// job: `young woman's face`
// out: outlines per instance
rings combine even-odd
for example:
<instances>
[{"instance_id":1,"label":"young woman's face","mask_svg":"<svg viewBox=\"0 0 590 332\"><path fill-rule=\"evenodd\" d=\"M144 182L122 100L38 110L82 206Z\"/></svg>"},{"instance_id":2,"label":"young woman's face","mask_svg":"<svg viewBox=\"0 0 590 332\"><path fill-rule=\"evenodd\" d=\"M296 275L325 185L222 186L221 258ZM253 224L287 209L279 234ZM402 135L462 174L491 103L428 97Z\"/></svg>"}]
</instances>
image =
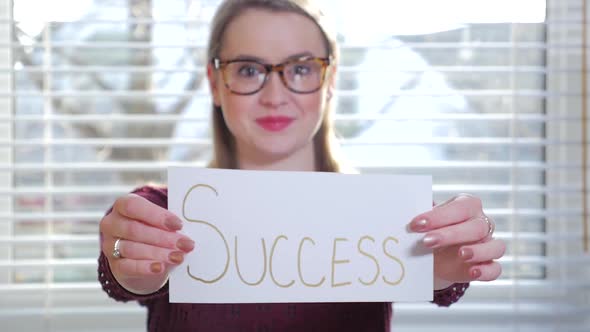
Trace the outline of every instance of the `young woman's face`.
<instances>
[{"instance_id":1,"label":"young woman's face","mask_svg":"<svg viewBox=\"0 0 590 332\"><path fill-rule=\"evenodd\" d=\"M235 138L239 153L269 160L283 159L312 146L312 139L320 125L329 94L329 90L333 88L332 76L328 72L323 83L316 92L301 94L290 90L283 82L278 72L271 72L260 91L246 95L233 93L232 90L244 93L255 89L264 76L265 68L259 65L245 62L238 62L225 66L225 81L221 70L213 70L210 66L208 72L215 105L221 106L226 124ZM238 60L253 60L265 64L278 64L303 57L316 58L327 58L328 56L322 33L313 21L299 14L275 12L258 9L249 9L234 19L228 26L225 32L219 57L222 62ZM322 62L308 62L301 65L292 65L284 71L285 79L297 90L309 92L314 84L310 69L317 70Z\"/></svg>"}]
</instances>

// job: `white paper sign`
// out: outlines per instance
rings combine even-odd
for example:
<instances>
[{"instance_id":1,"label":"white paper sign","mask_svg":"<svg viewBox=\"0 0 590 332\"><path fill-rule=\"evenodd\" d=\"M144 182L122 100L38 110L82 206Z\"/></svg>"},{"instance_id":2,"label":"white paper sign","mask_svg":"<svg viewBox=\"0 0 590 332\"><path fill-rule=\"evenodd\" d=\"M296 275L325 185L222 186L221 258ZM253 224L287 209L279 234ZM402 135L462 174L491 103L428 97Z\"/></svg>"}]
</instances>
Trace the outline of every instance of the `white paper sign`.
<instances>
[{"instance_id":1,"label":"white paper sign","mask_svg":"<svg viewBox=\"0 0 590 332\"><path fill-rule=\"evenodd\" d=\"M195 241L195 250L185 257L185 261L170 273L170 303L265 303L288 302L354 302L425 301L432 300L433 288L433 253L418 243L422 235L408 232L407 225L414 216L432 208L432 181L430 176L350 175L330 173L241 171L171 167L168 174L169 196L169 209L183 220L183 232Z\"/></svg>"}]
</instances>

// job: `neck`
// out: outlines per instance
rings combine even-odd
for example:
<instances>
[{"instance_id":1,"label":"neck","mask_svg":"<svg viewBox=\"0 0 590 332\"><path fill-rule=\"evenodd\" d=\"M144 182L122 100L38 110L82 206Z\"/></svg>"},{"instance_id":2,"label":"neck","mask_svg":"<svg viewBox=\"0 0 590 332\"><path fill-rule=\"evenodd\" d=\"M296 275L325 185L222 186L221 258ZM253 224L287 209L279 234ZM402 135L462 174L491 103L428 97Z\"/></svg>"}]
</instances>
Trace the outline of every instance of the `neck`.
<instances>
[{"instance_id":1,"label":"neck","mask_svg":"<svg viewBox=\"0 0 590 332\"><path fill-rule=\"evenodd\" d=\"M316 171L314 146L313 141L306 145L306 146L291 154L286 156L272 156L257 154L247 150L238 147L237 154L238 168L245 170L263 170L286 171Z\"/></svg>"}]
</instances>

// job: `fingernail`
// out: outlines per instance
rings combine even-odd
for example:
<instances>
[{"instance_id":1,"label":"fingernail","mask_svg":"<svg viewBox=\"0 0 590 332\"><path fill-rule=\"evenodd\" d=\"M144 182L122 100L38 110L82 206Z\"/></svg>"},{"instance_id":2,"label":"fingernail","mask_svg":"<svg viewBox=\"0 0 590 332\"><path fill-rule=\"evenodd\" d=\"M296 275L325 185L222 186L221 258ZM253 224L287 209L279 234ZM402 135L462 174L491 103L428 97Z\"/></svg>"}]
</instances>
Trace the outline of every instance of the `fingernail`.
<instances>
[{"instance_id":1,"label":"fingernail","mask_svg":"<svg viewBox=\"0 0 590 332\"><path fill-rule=\"evenodd\" d=\"M172 215L167 217L164 223L167 228L172 231L177 231L181 229L182 229L182 223L180 219L179 219L175 216Z\"/></svg>"},{"instance_id":2,"label":"fingernail","mask_svg":"<svg viewBox=\"0 0 590 332\"><path fill-rule=\"evenodd\" d=\"M410 228L414 231L419 231L423 230L427 227L428 223L429 222L425 219L422 219L411 223Z\"/></svg>"},{"instance_id":3,"label":"fingernail","mask_svg":"<svg viewBox=\"0 0 590 332\"><path fill-rule=\"evenodd\" d=\"M174 251L169 254L169 258L170 262L177 264L179 264L183 262L184 255L182 252L178 251Z\"/></svg>"},{"instance_id":4,"label":"fingernail","mask_svg":"<svg viewBox=\"0 0 590 332\"><path fill-rule=\"evenodd\" d=\"M472 249L468 248L462 248L459 253L460 257L464 260L468 260L472 258L474 254Z\"/></svg>"},{"instance_id":5,"label":"fingernail","mask_svg":"<svg viewBox=\"0 0 590 332\"><path fill-rule=\"evenodd\" d=\"M473 269L471 272L471 277L474 279L478 279L481 275L481 271L478 269Z\"/></svg>"},{"instance_id":6,"label":"fingernail","mask_svg":"<svg viewBox=\"0 0 590 332\"><path fill-rule=\"evenodd\" d=\"M431 234L432 235L427 235L424 237L422 241L425 246L431 248L435 247L440 241L440 236Z\"/></svg>"},{"instance_id":7,"label":"fingernail","mask_svg":"<svg viewBox=\"0 0 590 332\"><path fill-rule=\"evenodd\" d=\"M191 240L187 238L182 238L178 240L176 245L178 249L179 249L185 252L189 252L193 250L195 245L194 241Z\"/></svg>"},{"instance_id":8,"label":"fingernail","mask_svg":"<svg viewBox=\"0 0 590 332\"><path fill-rule=\"evenodd\" d=\"M163 268L162 269L162 264L158 262L155 262L151 264L150 267L151 272L157 274L161 273Z\"/></svg>"}]
</instances>

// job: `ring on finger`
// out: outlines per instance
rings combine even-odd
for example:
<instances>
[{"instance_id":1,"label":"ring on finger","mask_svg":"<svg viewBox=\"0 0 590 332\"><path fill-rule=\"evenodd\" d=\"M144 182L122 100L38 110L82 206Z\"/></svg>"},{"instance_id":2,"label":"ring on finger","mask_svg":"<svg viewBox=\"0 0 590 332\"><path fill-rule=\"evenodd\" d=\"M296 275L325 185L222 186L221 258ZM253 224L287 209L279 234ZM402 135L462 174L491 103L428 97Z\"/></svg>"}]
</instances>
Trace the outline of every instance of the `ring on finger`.
<instances>
[{"instance_id":1,"label":"ring on finger","mask_svg":"<svg viewBox=\"0 0 590 332\"><path fill-rule=\"evenodd\" d=\"M113 249L112 256L117 259L121 258L120 243L121 239L119 238L115 241Z\"/></svg>"},{"instance_id":2,"label":"ring on finger","mask_svg":"<svg viewBox=\"0 0 590 332\"><path fill-rule=\"evenodd\" d=\"M492 219L487 216L488 215L483 214L482 217L482 218L486 223L488 227L488 231L486 236L491 236L493 233L495 229L495 224Z\"/></svg>"}]
</instances>

